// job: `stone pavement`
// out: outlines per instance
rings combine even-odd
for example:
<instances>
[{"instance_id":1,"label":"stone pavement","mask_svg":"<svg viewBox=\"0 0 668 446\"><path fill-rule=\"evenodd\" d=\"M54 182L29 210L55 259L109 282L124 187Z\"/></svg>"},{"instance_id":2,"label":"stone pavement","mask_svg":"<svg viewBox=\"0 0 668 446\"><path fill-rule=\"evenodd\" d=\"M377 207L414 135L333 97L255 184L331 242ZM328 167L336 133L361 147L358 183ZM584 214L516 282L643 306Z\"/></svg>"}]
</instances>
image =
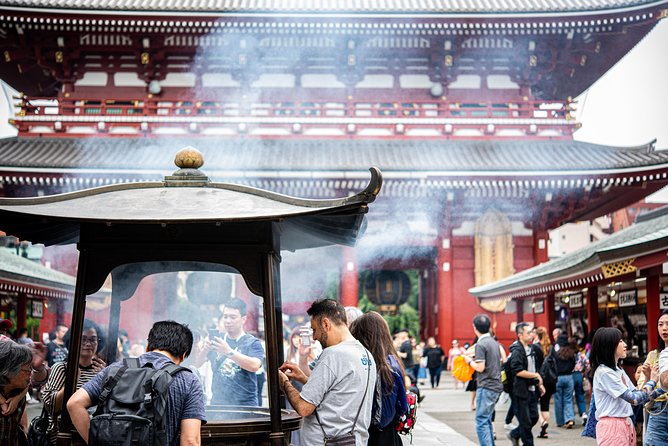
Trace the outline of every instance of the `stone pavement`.
<instances>
[{"instance_id":1,"label":"stone pavement","mask_svg":"<svg viewBox=\"0 0 668 446\"><path fill-rule=\"evenodd\" d=\"M466 392L461 388L454 390L454 381L449 372L443 372L440 388L434 389L429 388L429 384L420 387L425 397L418 410L418 421L414 430L413 445L418 446L440 446L444 445L459 446L478 445L478 440L475 431L475 412L471 411L471 392ZM596 444L594 439L581 437L582 428L580 419L576 416L576 428L569 430L556 427L552 397L551 418L548 439L541 439L535 438L535 446L571 446L575 444L586 446L592 446ZM504 420L510 401L500 401L497 405L496 420L494 424L497 434L496 445L503 446L512 445L506 437L507 432L504 428ZM404 445L410 445L409 438L404 438ZM534 438L540 430L534 427Z\"/></svg>"}]
</instances>

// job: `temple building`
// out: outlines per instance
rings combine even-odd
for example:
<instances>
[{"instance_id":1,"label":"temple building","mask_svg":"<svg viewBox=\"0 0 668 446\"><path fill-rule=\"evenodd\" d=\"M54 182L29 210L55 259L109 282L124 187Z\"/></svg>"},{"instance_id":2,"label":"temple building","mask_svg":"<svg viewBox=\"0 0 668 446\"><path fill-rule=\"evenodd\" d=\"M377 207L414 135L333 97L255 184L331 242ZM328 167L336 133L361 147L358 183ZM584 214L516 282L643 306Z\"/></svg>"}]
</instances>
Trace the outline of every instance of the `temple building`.
<instances>
[{"instance_id":1,"label":"temple building","mask_svg":"<svg viewBox=\"0 0 668 446\"><path fill-rule=\"evenodd\" d=\"M510 312L507 298L474 299L470 291L547 261L548 231L566 222L589 220L628 207L668 184L668 154L656 150L654 141L641 141L637 147L606 146L574 141L576 98L594 83L668 15L668 1L622 1L618 0L486 2L415 2L404 0L275 3L266 1L188 0L163 3L155 1L0 0L0 78L21 94L15 99L17 137L0 140L0 195L7 197L39 196L128 181L159 180L171 170L167 157L183 146L194 146L206 155L205 171L212 180L234 182L307 198L345 197L367 185L370 165L382 169L385 181L365 235L356 248L335 248L333 267L338 274L340 301L356 306L368 271L418 270L421 336L436 336L442 345L473 337L469 322L481 310L492 314L500 341L513 340L512 323L523 319L547 326L550 312L520 305ZM294 296L284 295L285 308L301 308L299 303L318 296ZM65 254L62 264L75 265Z\"/></svg>"}]
</instances>

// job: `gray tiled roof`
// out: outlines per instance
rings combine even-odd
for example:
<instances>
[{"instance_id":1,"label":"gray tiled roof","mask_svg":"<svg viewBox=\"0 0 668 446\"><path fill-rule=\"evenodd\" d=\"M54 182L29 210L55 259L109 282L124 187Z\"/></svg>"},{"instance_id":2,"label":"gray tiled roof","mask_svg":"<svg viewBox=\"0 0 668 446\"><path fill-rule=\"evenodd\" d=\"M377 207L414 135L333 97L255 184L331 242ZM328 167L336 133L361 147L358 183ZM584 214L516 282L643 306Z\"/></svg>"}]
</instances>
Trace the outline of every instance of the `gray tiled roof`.
<instances>
[{"instance_id":1,"label":"gray tiled roof","mask_svg":"<svg viewBox=\"0 0 668 446\"><path fill-rule=\"evenodd\" d=\"M70 292L74 293L75 278L62 272L47 268L40 264L9 252L5 249L0 249L0 278L19 281L23 283L28 283L36 285Z\"/></svg>"},{"instance_id":2,"label":"gray tiled roof","mask_svg":"<svg viewBox=\"0 0 668 446\"><path fill-rule=\"evenodd\" d=\"M170 156L183 147L191 145L203 152L206 162L204 171L366 171L369 166L377 166L385 171L452 172L516 172L557 174L561 172L594 171L621 169L646 168L668 164L668 151L654 151L653 143L631 148L612 147L575 141L559 141L403 140L372 140L328 139L301 140L283 139L223 139L203 138L9 138L0 140L0 168L68 169L72 168L107 169L119 172L154 171L171 171Z\"/></svg>"},{"instance_id":3,"label":"gray tiled roof","mask_svg":"<svg viewBox=\"0 0 668 446\"><path fill-rule=\"evenodd\" d=\"M595 273L600 273L600 268L605 264L659 251L668 249L668 213L665 208L658 212L653 213L654 218L648 218L610 236L561 257L523 271L505 279L489 284L470 289L469 292L477 297L492 298L510 295L517 295L522 291L539 289L543 285L557 281L565 281L588 272Z\"/></svg>"},{"instance_id":4,"label":"gray tiled roof","mask_svg":"<svg viewBox=\"0 0 668 446\"><path fill-rule=\"evenodd\" d=\"M17 6L21 7L105 10L148 11L238 12L259 13L396 13L404 12L413 13L447 13L536 12L587 11L622 8L645 4L656 3L645 0L515 0L511 1L495 0L456 0L452 1L436 0L287 0L280 1L271 0L0 0L0 6Z\"/></svg>"}]
</instances>

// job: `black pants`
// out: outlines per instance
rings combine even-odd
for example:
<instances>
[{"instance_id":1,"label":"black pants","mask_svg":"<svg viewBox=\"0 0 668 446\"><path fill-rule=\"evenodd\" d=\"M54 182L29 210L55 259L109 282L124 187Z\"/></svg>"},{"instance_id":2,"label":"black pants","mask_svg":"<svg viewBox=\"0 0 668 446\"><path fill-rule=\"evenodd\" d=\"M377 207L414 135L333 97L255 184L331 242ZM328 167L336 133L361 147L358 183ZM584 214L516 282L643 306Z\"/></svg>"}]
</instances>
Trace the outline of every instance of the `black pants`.
<instances>
[{"instance_id":1,"label":"black pants","mask_svg":"<svg viewBox=\"0 0 668 446\"><path fill-rule=\"evenodd\" d=\"M441 366L437 366L439 367L430 367L428 368L430 375L431 388L437 387L439 386L440 380L441 370Z\"/></svg>"},{"instance_id":2,"label":"black pants","mask_svg":"<svg viewBox=\"0 0 668 446\"><path fill-rule=\"evenodd\" d=\"M398 433L394 427L394 423L392 423L384 429L380 430L373 426L370 426L369 431L369 438L367 446L402 446L402 441Z\"/></svg>"},{"instance_id":3,"label":"black pants","mask_svg":"<svg viewBox=\"0 0 668 446\"><path fill-rule=\"evenodd\" d=\"M513 403L514 399L511 397L510 403L505 419L505 424L511 424L512 420L515 415L514 409L514 405Z\"/></svg>"},{"instance_id":4,"label":"black pants","mask_svg":"<svg viewBox=\"0 0 668 446\"><path fill-rule=\"evenodd\" d=\"M515 429L511 431L510 435L515 438L520 438L524 446L534 446L533 436L531 430L538 420L538 403L535 392L531 391L530 390L528 398L522 399L512 396L512 401L513 407L519 426Z\"/></svg>"}]
</instances>

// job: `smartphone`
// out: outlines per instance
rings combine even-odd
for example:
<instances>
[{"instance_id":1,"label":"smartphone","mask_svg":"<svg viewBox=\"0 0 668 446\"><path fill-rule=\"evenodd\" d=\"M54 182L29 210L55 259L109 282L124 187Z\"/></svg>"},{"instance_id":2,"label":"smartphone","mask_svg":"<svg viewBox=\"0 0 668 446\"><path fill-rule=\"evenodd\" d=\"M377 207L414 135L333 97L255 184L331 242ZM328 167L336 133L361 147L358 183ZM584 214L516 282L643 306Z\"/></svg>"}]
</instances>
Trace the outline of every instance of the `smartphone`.
<instances>
[{"instance_id":1,"label":"smartphone","mask_svg":"<svg viewBox=\"0 0 668 446\"><path fill-rule=\"evenodd\" d=\"M213 340L215 336L216 337L220 337L220 334L218 330L216 329L208 329L208 335L210 340Z\"/></svg>"},{"instance_id":2,"label":"smartphone","mask_svg":"<svg viewBox=\"0 0 668 446\"><path fill-rule=\"evenodd\" d=\"M300 328L301 345L306 346L310 346L311 344L311 338L313 334L313 330L309 327L308 326L304 326Z\"/></svg>"}]
</instances>

